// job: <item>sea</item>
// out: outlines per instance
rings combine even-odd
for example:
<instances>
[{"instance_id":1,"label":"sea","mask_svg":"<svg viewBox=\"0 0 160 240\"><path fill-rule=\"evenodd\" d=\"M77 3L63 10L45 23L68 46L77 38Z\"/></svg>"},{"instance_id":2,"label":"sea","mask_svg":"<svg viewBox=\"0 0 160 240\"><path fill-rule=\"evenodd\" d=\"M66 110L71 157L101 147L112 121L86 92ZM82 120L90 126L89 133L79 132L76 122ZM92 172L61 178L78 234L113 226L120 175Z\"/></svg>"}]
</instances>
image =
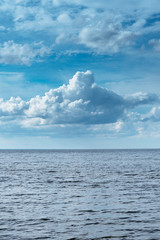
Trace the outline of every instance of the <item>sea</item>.
<instances>
[{"instance_id":1,"label":"sea","mask_svg":"<svg viewBox=\"0 0 160 240\"><path fill-rule=\"evenodd\" d=\"M149 149L143 150L137 150L0 150L0 240L38 240L42 239L59 240L102 240L106 239L123 240L160 240L160 150Z\"/></svg>"}]
</instances>

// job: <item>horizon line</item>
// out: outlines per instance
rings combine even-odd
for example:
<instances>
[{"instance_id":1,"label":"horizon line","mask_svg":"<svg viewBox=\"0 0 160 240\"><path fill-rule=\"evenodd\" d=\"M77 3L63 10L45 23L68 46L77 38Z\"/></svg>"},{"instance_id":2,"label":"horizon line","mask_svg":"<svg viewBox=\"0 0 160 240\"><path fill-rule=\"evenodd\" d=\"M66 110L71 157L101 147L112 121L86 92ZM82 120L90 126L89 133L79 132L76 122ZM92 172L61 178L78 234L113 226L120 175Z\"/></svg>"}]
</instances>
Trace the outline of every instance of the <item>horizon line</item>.
<instances>
[{"instance_id":1,"label":"horizon line","mask_svg":"<svg viewBox=\"0 0 160 240\"><path fill-rule=\"evenodd\" d=\"M13 150L17 151L24 150L33 150L37 151L41 150L48 151L46 150L55 151L85 151L100 150L104 151L104 150L108 151L106 150L160 150L160 148L54 148L56 149L52 148L3 148L1 149L0 147L0 151L6 150L5 151Z\"/></svg>"}]
</instances>

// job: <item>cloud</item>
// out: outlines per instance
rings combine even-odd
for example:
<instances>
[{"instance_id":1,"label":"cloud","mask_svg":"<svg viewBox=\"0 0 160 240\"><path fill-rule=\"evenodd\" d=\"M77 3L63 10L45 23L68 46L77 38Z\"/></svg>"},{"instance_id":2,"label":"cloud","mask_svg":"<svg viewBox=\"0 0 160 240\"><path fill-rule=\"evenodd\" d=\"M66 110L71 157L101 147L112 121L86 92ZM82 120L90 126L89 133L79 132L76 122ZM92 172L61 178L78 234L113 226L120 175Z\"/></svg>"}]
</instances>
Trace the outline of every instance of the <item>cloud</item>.
<instances>
[{"instance_id":1,"label":"cloud","mask_svg":"<svg viewBox=\"0 0 160 240\"><path fill-rule=\"evenodd\" d=\"M155 94L150 94L139 92L134 94L133 94L126 98L128 106L131 108L133 108L137 106L137 105L152 104L156 102L159 102L159 97Z\"/></svg>"},{"instance_id":2,"label":"cloud","mask_svg":"<svg viewBox=\"0 0 160 240\"><path fill-rule=\"evenodd\" d=\"M16 118L18 117L19 124L25 127L30 127L59 125L78 124L85 125L118 123L114 126L117 132L122 126L121 120L123 119L123 121L128 118L127 115L132 109L140 105L152 104L160 101L156 95L140 93L125 98L107 89L97 85L94 81L94 77L91 71L87 71L85 72L77 72L69 81L69 85L63 85L57 89L52 89L43 96L37 96L32 98L28 101L23 101L20 97L15 98L11 97L9 101L0 100L0 115L5 121L5 116L8 116Z\"/></svg>"},{"instance_id":3,"label":"cloud","mask_svg":"<svg viewBox=\"0 0 160 240\"><path fill-rule=\"evenodd\" d=\"M96 8L109 9L115 9L115 8L119 9L123 11L129 11L141 8L145 8L149 11L151 12L157 10L157 6L159 2L158 0L145 0L147 1L132 0L132 2L128 2L128 0L119 0L121 1L113 0L107 0L107 4L106 5L106 0L95 1L89 0L51 0L45 1L43 0L43 2L51 2L56 6L60 6L68 4L68 5L72 4L76 5L80 5L88 7Z\"/></svg>"},{"instance_id":4,"label":"cloud","mask_svg":"<svg viewBox=\"0 0 160 240\"><path fill-rule=\"evenodd\" d=\"M42 43L24 44L20 44L16 43L13 41L9 41L7 42L2 43L4 44L0 44L0 63L7 64L12 64L29 65L34 61L38 61L43 57L46 55L49 55L51 51L48 47L44 46Z\"/></svg>"},{"instance_id":5,"label":"cloud","mask_svg":"<svg viewBox=\"0 0 160 240\"><path fill-rule=\"evenodd\" d=\"M85 72L77 72L74 77L70 80L68 85L64 85L57 89L52 89L48 92L42 97L38 96L33 98L29 101L29 108L25 112L26 115L31 118L37 117L44 118L48 123L57 124L91 124L98 123L107 122L107 123L115 121L122 115L124 110L123 103L123 98L116 94L98 86L94 82L93 74L89 71Z\"/></svg>"},{"instance_id":6,"label":"cloud","mask_svg":"<svg viewBox=\"0 0 160 240\"><path fill-rule=\"evenodd\" d=\"M10 83L8 84L20 82L24 80L24 74L20 72L0 72L0 82L2 87L2 83Z\"/></svg>"},{"instance_id":7,"label":"cloud","mask_svg":"<svg viewBox=\"0 0 160 240\"><path fill-rule=\"evenodd\" d=\"M153 107L149 113L144 115L143 117L143 121L147 121L158 122L160 121L160 106L155 106L157 107Z\"/></svg>"},{"instance_id":8,"label":"cloud","mask_svg":"<svg viewBox=\"0 0 160 240\"><path fill-rule=\"evenodd\" d=\"M135 0L130 3L126 0L108 0L107 5L105 0L98 1L84 0L45 0L32 1L28 0L24 1L16 1L2 0L0 3L0 13L4 20L3 22L3 26L0 26L0 31L5 32L3 36L3 40L0 47L4 49L3 42L11 42L11 36L14 36L14 41L18 39L19 42L22 38L23 46L24 44L26 49L28 45L35 50L30 41L34 37L37 42L42 41L51 50L54 44L56 51L58 55L60 51L65 53L74 50L78 52L84 51L95 52L99 54L114 54L123 51L127 53L138 48L141 48L141 37L146 38L143 41L144 45L148 44L149 35L153 33L153 32L158 34L160 24L158 19L155 15L157 11L158 0L151 0L141 1ZM30 55L29 59L24 57L22 62L31 64L33 59L38 57L40 53L30 50ZM11 64L12 61L5 60L6 64ZM151 44L157 49L156 44L151 41ZM14 58L13 54L11 50L10 58ZM17 60L17 64L21 64L21 61ZM32 56L31 52L33 52L36 57Z\"/></svg>"},{"instance_id":9,"label":"cloud","mask_svg":"<svg viewBox=\"0 0 160 240\"><path fill-rule=\"evenodd\" d=\"M41 7L20 7L20 9L15 13L14 17L15 29L18 31L32 31L36 32L41 31L50 31L50 27L51 28L53 32L54 27L55 29L55 23L57 23L53 20L54 16L48 11L47 11ZM63 19L59 19L59 21L63 21ZM67 20L67 17L66 18Z\"/></svg>"},{"instance_id":10,"label":"cloud","mask_svg":"<svg viewBox=\"0 0 160 240\"><path fill-rule=\"evenodd\" d=\"M115 23L108 21L101 21L96 24L97 25L90 26L83 28L79 35L80 41L80 43L85 45L96 50L100 53L116 53L118 52L125 47L129 46L133 44L133 40L136 36L136 33L123 29L121 24L119 23Z\"/></svg>"},{"instance_id":11,"label":"cloud","mask_svg":"<svg viewBox=\"0 0 160 240\"><path fill-rule=\"evenodd\" d=\"M151 45L155 51L159 52L160 50L160 39L152 39L149 41L149 45Z\"/></svg>"},{"instance_id":12,"label":"cloud","mask_svg":"<svg viewBox=\"0 0 160 240\"><path fill-rule=\"evenodd\" d=\"M23 114L23 112L27 105L28 104L19 97L13 98L15 97L11 97L9 100L5 101L2 100L4 99L0 99L0 114L1 118L3 116L8 116L19 115Z\"/></svg>"}]
</instances>

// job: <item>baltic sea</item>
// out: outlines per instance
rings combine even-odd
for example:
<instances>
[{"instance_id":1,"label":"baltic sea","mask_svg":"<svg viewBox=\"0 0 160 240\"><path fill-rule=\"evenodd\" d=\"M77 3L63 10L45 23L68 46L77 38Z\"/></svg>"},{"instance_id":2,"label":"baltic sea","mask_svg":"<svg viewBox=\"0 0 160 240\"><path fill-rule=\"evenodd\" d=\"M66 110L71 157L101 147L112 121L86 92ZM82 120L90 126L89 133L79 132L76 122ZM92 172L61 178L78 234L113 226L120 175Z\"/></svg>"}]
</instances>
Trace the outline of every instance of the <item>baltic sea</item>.
<instances>
[{"instance_id":1,"label":"baltic sea","mask_svg":"<svg viewBox=\"0 0 160 240\"><path fill-rule=\"evenodd\" d=\"M122 240L120 239L135 240L160 240L160 150L0 150L0 240L33 240L37 239L66 240L73 239L78 240L109 239Z\"/></svg>"}]
</instances>

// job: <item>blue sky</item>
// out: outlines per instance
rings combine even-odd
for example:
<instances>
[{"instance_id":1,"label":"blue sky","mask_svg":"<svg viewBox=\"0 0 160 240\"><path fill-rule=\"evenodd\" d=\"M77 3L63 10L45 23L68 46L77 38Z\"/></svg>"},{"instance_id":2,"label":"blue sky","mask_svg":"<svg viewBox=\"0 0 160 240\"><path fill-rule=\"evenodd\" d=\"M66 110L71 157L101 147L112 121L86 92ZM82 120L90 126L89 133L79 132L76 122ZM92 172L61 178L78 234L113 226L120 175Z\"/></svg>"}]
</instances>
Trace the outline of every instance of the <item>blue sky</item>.
<instances>
[{"instance_id":1,"label":"blue sky","mask_svg":"<svg viewBox=\"0 0 160 240\"><path fill-rule=\"evenodd\" d=\"M17 0L12 1L6 0L0 0L0 138L0 148L138 148L160 148L160 67L160 14L158 0L130 0L101 0L97 1L85 0L45 0L27 1Z\"/></svg>"}]
</instances>

